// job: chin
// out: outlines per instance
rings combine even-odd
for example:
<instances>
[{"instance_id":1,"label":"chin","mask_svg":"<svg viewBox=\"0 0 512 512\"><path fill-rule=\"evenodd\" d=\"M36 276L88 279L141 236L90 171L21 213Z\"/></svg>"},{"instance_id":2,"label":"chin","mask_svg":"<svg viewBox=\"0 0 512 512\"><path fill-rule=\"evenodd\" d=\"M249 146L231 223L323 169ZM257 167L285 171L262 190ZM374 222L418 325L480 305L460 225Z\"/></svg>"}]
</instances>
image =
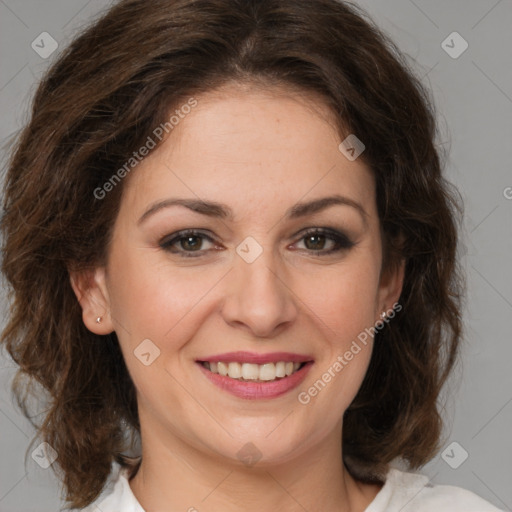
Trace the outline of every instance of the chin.
<instances>
[{"instance_id":1,"label":"chin","mask_svg":"<svg viewBox=\"0 0 512 512\"><path fill-rule=\"evenodd\" d=\"M242 439L236 440L231 439L226 442L226 447L221 444L216 444L214 449L217 454L234 462L242 466L264 468L284 464L291 461L299 456L305 445L304 439L291 439L288 432L284 432L285 436L280 437L276 434L275 438L271 439L274 434L259 436L244 435Z\"/></svg>"}]
</instances>

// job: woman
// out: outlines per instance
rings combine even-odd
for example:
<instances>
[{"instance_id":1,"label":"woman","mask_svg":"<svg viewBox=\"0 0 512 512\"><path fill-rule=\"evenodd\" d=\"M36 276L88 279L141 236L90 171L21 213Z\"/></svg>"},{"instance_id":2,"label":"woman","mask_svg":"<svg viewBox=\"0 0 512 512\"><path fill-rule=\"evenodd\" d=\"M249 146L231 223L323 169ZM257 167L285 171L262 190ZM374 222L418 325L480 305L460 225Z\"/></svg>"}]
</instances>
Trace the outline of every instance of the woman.
<instances>
[{"instance_id":1,"label":"woman","mask_svg":"<svg viewBox=\"0 0 512 512\"><path fill-rule=\"evenodd\" d=\"M462 282L456 260L458 202L443 176L434 143L435 117L426 94L391 43L356 8L335 0L154 0L122 0L77 38L49 71L36 93L31 119L14 150L7 176L2 227L4 238L3 272L12 288L13 308L1 339L20 368L14 390L24 408L24 375L41 385L51 399L39 432L47 462L60 471L69 508L102 511L213 510L339 510L355 512L498 510L473 493L457 487L430 484L427 477L411 472L429 461L442 445L438 396L457 359L461 328Z\"/></svg>"}]
</instances>

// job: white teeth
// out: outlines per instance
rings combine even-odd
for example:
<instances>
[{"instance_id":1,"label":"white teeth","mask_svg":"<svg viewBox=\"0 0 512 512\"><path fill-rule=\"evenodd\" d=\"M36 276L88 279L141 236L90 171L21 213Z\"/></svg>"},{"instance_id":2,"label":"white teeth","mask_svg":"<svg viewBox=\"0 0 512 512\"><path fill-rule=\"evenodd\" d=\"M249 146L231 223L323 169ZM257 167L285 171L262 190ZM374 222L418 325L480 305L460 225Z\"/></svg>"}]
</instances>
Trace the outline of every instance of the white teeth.
<instances>
[{"instance_id":1,"label":"white teeth","mask_svg":"<svg viewBox=\"0 0 512 512\"><path fill-rule=\"evenodd\" d=\"M241 371L242 375L241 376L246 380L258 380L259 376L259 365L255 364L253 364L245 363L241 365ZM239 377L234 377L230 375L229 376L233 378L237 378Z\"/></svg>"},{"instance_id":2,"label":"white teeth","mask_svg":"<svg viewBox=\"0 0 512 512\"><path fill-rule=\"evenodd\" d=\"M276 379L276 367L274 363L273 363L262 364L259 370L259 379L267 381Z\"/></svg>"},{"instance_id":3,"label":"white teeth","mask_svg":"<svg viewBox=\"0 0 512 512\"><path fill-rule=\"evenodd\" d=\"M250 363L228 362L230 363L220 362L206 362L202 364L214 373L217 373L223 376L228 376L234 379L260 381L270 381L290 375L299 369L302 363L294 362L287 362L282 361L275 363L266 363L261 365Z\"/></svg>"},{"instance_id":4,"label":"white teeth","mask_svg":"<svg viewBox=\"0 0 512 512\"><path fill-rule=\"evenodd\" d=\"M276 370L276 377L282 378L283 377L286 375L285 364L284 362L279 362L275 364Z\"/></svg>"},{"instance_id":5,"label":"white teeth","mask_svg":"<svg viewBox=\"0 0 512 512\"><path fill-rule=\"evenodd\" d=\"M238 378L242 377L242 368L240 363L236 362L230 362L228 366L228 375L232 378Z\"/></svg>"},{"instance_id":6,"label":"white teeth","mask_svg":"<svg viewBox=\"0 0 512 512\"><path fill-rule=\"evenodd\" d=\"M227 376L228 374L228 365L227 365L223 362L219 362L217 363L218 373L223 376Z\"/></svg>"}]
</instances>

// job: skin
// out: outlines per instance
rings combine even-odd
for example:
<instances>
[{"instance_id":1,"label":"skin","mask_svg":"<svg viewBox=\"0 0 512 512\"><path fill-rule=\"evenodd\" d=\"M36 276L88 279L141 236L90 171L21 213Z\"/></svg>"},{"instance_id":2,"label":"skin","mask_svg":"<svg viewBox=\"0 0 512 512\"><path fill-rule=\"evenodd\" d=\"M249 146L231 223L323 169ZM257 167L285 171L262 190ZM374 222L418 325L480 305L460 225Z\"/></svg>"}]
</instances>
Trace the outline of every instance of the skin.
<instances>
[{"instance_id":1,"label":"skin","mask_svg":"<svg viewBox=\"0 0 512 512\"><path fill-rule=\"evenodd\" d=\"M298 402L298 392L308 390L349 347L358 334L377 322L382 311L389 310L398 299L403 283L403 266L392 272L381 272L382 256L374 177L362 160L349 161L338 149L340 139L322 102L312 96L304 97L277 88L264 90L232 86L197 97L198 105L177 125L162 145L147 156L126 179L107 264L91 272L71 275L71 282L82 307L84 324L96 334L116 333L137 392L143 454L142 466L129 485L146 512L164 510L243 511L280 510L364 511L382 485L366 485L351 477L342 462L342 415L353 400L365 376L373 344L373 339L306 406ZM260 353L286 351L308 354L316 361L303 384L277 399L244 400L217 388L202 374L195 361L208 355L233 350L246 350ZM233 219L209 217L180 206L165 207L137 223L153 203L170 198L189 198L224 203L233 210ZM309 201L338 193L360 204L366 214L349 205L335 205L297 219L286 219L285 212L298 202ZM331 228L346 234L355 245L330 254L324 254L337 243L329 238L309 238L304 235L305 228ZM200 230L213 239L193 238L196 250L183 240L174 244L175 254L159 246L161 240L178 231L191 228ZM249 235L264 249L255 261L249 264L236 253L236 247ZM160 349L160 355L147 367L133 353L146 338ZM262 455L256 464L246 465L236 455L250 441Z\"/></svg>"}]
</instances>

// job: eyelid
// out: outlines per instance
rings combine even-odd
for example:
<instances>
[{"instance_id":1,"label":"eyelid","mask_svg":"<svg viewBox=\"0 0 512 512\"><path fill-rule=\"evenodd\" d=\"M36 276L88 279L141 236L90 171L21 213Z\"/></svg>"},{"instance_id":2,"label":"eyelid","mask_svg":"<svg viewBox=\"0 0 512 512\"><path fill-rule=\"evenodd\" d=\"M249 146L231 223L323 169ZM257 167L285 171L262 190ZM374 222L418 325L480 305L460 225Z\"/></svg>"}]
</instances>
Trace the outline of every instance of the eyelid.
<instances>
[{"instance_id":1,"label":"eyelid","mask_svg":"<svg viewBox=\"0 0 512 512\"><path fill-rule=\"evenodd\" d=\"M193 228L188 228L186 229L180 230L169 235L164 236L158 243L161 247L169 247L173 245L178 241L188 236L192 237L194 236L201 237L211 242L211 243L218 244L218 243L214 237L206 233L202 230ZM204 251L196 251L199 252L206 252ZM187 252L185 251L178 251L181 252Z\"/></svg>"},{"instance_id":2,"label":"eyelid","mask_svg":"<svg viewBox=\"0 0 512 512\"><path fill-rule=\"evenodd\" d=\"M302 241L309 235L324 236L335 244L335 247L328 250L321 249L317 250L300 249L296 249L315 257L327 256L331 254L336 254L350 249L357 244L345 233L335 228L324 226L326 227L314 227L304 228L292 236L295 241L287 246L294 245ZM217 245L221 244L215 238L201 229L192 228L188 228L173 233L162 238L159 242L160 247L173 254L177 254L181 257L197 257L216 249L202 249L195 251L175 250L171 250L172 246L179 242L179 241L188 237L197 237Z\"/></svg>"},{"instance_id":3,"label":"eyelid","mask_svg":"<svg viewBox=\"0 0 512 512\"><path fill-rule=\"evenodd\" d=\"M305 251L314 256L319 256L337 253L351 248L356 245L357 242L353 241L351 237L342 231L335 228L326 227L313 227L302 230L294 236L294 238L299 237L296 243L301 241L309 235L318 235L325 236L336 244L336 247L330 250L321 250L315 251L306 249Z\"/></svg>"}]
</instances>

